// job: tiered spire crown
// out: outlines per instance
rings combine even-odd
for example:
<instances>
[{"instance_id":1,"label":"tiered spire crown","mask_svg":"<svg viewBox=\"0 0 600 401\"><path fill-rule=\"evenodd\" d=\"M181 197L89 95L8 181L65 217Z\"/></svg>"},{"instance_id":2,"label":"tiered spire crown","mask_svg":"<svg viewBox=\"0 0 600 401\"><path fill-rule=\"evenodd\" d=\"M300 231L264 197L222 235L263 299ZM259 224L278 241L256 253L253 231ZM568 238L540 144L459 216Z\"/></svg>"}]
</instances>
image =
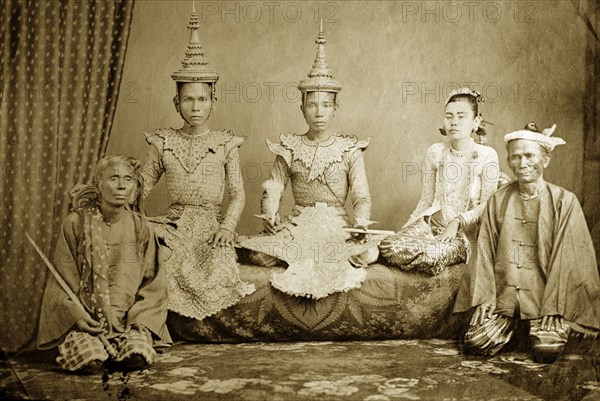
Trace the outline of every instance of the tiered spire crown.
<instances>
[{"instance_id":1,"label":"tiered spire crown","mask_svg":"<svg viewBox=\"0 0 600 401\"><path fill-rule=\"evenodd\" d=\"M198 19L194 7L193 7L188 26L190 30L190 37L185 56L182 62L182 66L179 70L175 71L172 75L173 80L180 82L196 82L215 83L219 77L218 73L214 69L210 67L204 53L204 50L200 42L199 27Z\"/></svg>"},{"instance_id":2,"label":"tiered spire crown","mask_svg":"<svg viewBox=\"0 0 600 401\"><path fill-rule=\"evenodd\" d=\"M298 89L304 93L314 91L321 91L338 93L342 89L341 85L338 81L334 79L331 73L326 59L325 48L326 41L325 40L323 30L323 23L321 19L320 30L315 42L317 43L317 51L315 59L311 69L308 74L308 78L299 82Z\"/></svg>"}]
</instances>

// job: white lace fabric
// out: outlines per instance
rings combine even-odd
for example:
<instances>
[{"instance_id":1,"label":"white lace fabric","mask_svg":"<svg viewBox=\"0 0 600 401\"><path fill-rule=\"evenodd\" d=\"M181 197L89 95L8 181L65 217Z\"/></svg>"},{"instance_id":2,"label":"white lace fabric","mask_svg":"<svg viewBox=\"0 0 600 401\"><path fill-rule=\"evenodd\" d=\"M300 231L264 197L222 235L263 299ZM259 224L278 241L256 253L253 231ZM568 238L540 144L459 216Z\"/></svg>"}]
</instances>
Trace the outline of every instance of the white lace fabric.
<instances>
[{"instance_id":1,"label":"white lace fabric","mask_svg":"<svg viewBox=\"0 0 600 401\"><path fill-rule=\"evenodd\" d=\"M351 256L361 253L382 238L374 238L368 243L359 243L352 240L350 235L342 228L348 226L347 217L342 209L317 202L315 206L305 207L297 206L284 224L285 228L274 235L264 235L251 237L241 241L241 246L258 252L262 252L276 257L288 263L287 269L281 273L273 272L270 283L276 288L290 295L320 299L336 292L343 292L360 287L366 278L366 270L362 268L354 268L348 261Z\"/></svg>"},{"instance_id":2,"label":"white lace fabric","mask_svg":"<svg viewBox=\"0 0 600 401\"><path fill-rule=\"evenodd\" d=\"M471 228L476 225L488 199L496 190L498 184L499 166L497 153L493 148L477 144L471 139L471 146L468 150L460 152L453 149L449 142L432 144L429 148L421 171L423 184L421 198L416 208L405 225L406 226L424 216L428 216L441 210L446 223L459 215L464 219L466 226Z\"/></svg>"}]
</instances>

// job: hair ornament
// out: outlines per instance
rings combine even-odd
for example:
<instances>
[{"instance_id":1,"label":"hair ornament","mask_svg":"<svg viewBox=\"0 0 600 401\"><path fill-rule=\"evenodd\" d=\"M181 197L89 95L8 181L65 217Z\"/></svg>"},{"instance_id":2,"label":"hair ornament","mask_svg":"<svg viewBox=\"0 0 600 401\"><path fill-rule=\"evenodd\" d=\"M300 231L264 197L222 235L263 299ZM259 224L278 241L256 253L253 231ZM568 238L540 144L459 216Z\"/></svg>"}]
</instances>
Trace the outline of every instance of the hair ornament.
<instances>
[{"instance_id":1,"label":"hair ornament","mask_svg":"<svg viewBox=\"0 0 600 401\"><path fill-rule=\"evenodd\" d=\"M469 89L471 88L465 87L460 87L462 88L453 89L455 90L451 91L446 100L446 105L450 99L455 96L460 95L468 95L474 97L477 102L481 103L485 102L485 99L480 92Z\"/></svg>"}]
</instances>

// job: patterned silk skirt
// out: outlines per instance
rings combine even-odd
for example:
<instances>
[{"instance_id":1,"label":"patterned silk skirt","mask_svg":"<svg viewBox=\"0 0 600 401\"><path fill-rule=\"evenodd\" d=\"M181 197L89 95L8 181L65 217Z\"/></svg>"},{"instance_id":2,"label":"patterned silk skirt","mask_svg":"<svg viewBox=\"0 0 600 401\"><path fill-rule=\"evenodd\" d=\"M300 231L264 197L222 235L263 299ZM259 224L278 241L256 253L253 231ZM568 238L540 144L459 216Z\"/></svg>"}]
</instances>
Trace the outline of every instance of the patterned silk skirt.
<instances>
[{"instance_id":1,"label":"patterned silk skirt","mask_svg":"<svg viewBox=\"0 0 600 401\"><path fill-rule=\"evenodd\" d=\"M469 253L469 242L466 235L462 234L457 235L452 241L446 242L439 241L436 236L438 232L433 232L429 225L421 218L403 228L395 234L384 239L379 246L381 254L390 265L398 267L403 270L408 271L414 269L432 275L437 275L446 267L467 261Z\"/></svg>"},{"instance_id":2,"label":"patterned silk skirt","mask_svg":"<svg viewBox=\"0 0 600 401\"><path fill-rule=\"evenodd\" d=\"M208 242L219 229L219 210L215 207L210 207L183 205L172 205L167 212L167 216L153 220L153 225L158 236L163 239L168 250L162 261L166 266L169 300L168 304L169 310L190 318L201 320L235 304L243 297L256 291L254 285L242 282L239 276L239 269L234 248L226 247L212 247Z\"/></svg>"},{"instance_id":3,"label":"patterned silk skirt","mask_svg":"<svg viewBox=\"0 0 600 401\"><path fill-rule=\"evenodd\" d=\"M318 203L313 206L295 206L292 213L285 222L282 230L273 235L260 235L246 238L240 241L240 247L271 256L288 263L287 269L281 273L272 273L271 285L281 291L290 295L320 299L336 292L343 292L360 287L366 276L365 268L354 268L349 261L349 257L361 253L374 245L374 241L382 238L373 238L367 243L359 243L351 239L351 235L342 229L349 225L344 209L329 206L323 203Z\"/></svg>"}]
</instances>

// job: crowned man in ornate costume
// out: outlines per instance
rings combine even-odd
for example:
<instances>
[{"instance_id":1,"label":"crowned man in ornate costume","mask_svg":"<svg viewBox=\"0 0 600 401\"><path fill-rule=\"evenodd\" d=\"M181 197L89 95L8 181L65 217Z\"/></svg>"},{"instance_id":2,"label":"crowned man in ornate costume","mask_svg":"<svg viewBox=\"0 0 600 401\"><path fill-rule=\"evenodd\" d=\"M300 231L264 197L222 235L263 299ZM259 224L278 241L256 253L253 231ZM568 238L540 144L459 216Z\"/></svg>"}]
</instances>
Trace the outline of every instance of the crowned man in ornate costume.
<instances>
[{"instance_id":1,"label":"crowned man in ornate costume","mask_svg":"<svg viewBox=\"0 0 600 401\"><path fill-rule=\"evenodd\" d=\"M580 204L574 194L543 179L543 173L550 161L550 155L555 146L566 143L561 139L551 136L556 126L540 132L532 122L523 129L506 135L509 165L517 180L499 189L489 200L483 216L476 250L456 300L455 313L476 308L465 336L466 351L492 355L499 351L512 337L516 327L521 326L528 330L534 357L542 361L552 361L564 347L570 331L596 336L600 327L600 282L593 245Z\"/></svg>"},{"instance_id":2,"label":"crowned man in ornate costume","mask_svg":"<svg viewBox=\"0 0 600 401\"><path fill-rule=\"evenodd\" d=\"M365 245L351 240L351 236L343 227L367 227L370 223L371 201L362 153L369 141L334 133L331 127L338 105L337 96L342 87L331 75L325 55L325 41L322 26L316 41L317 49L316 58L306 80L301 81L298 86L302 96L301 109L309 128L305 134L281 134L279 143L267 142L268 147L276 156L270 178L263 186L265 190L261 204L261 209L267 234L243 240L241 245L252 250L251 257L254 263L268 266L289 264L284 272L273 274L271 282L274 287L288 294L319 299L333 293L358 288L367 276L364 268L354 268L348 261L349 257L366 249ZM292 212L283 222L278 212L282 192L290 181L295 202ZM344 205L349 194L354 208L354 222L349 220Z\"/></svg>"},{"instance_id":3,"label":"crowned man in ornate costume","mask_svg":"<svg viewBox=\"0 0 600 401\"><path fill-rule=\"evenodd\" d=\"M171 252L165 258L169 298L169 310L182 316L200 320L236 303L244 296L254 292L254 286L241 281L234 248L236 227L244 206L245 198L238 151L245 138L236 136L227 131L214 131L209 128L208 120L215 107L215 85L219 74L208 65L199 38L197 17L194 10L190 18L189 27L191 34L183 65L171 76L176 82L177 93L174 99L175 107L185 122L181 129L160 129L151 134L146 134L146 139L151 146L143 170L145 184L144 195L148 194L161 176L165 174L168 191L172 202L165 217L157 219L156 232L164 241ZM221 205L226 188L230 201L224 216L221 215Z\"/></svg>"}]
</instances>

